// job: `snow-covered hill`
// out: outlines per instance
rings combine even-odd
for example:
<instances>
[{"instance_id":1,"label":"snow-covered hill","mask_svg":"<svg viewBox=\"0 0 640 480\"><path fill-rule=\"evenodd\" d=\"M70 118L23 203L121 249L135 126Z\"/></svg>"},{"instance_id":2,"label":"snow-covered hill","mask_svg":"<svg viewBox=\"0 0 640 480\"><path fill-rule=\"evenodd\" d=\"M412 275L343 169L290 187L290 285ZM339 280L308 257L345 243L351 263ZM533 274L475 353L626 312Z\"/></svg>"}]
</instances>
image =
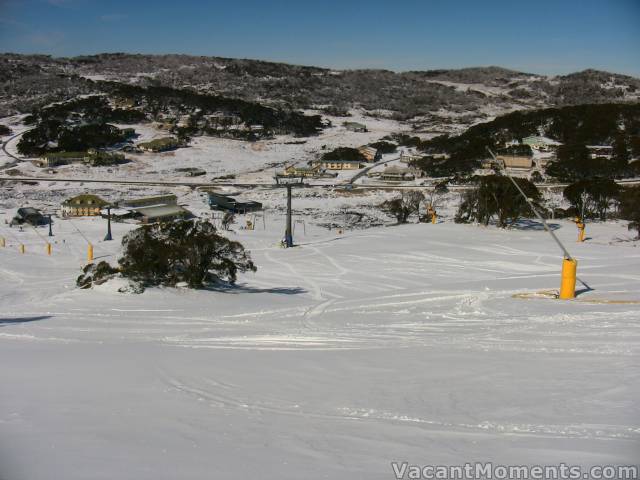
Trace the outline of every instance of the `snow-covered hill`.
<instances>
[{"instance_id":1,"label":"snow-covered hill","mask_svg":"<svg viewBox=\"0 0 640 480\"><path fill-rule=\"evenodd\" d=\"M0 55L0 116L19 112L28 113L32 108L95 90L98 81L113 81L139 85L161 85L259 102L267 105L306 108L322 105L334 107L339 110L363 108L371 113L384 111L398 119L407 120L437 112L441 109L472 115L476 121L485 120L488 113L494 111L505 113L511 110L578 104L639 101L640 95L640 79L615 73L587 70L564 76L550 76L530 74L497 67L480 67L446 70L395 72L384 70L338 70L243 59L177 55L104 54L69 58L55 58L39 55L21 55L8 53Z\"/></svg>"}]
</instances>

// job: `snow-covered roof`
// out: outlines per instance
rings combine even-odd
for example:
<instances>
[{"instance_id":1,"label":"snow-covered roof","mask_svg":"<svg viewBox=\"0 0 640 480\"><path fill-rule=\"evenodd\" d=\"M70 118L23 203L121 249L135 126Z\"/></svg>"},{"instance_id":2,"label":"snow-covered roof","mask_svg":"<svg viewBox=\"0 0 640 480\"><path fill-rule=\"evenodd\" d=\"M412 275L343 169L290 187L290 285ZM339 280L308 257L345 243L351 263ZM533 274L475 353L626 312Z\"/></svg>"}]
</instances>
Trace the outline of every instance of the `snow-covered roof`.
<instances>
[{"instance_id":1,"label":"snow-covered roof","mask_svg":"<svg viewBox=\"0 0 640 480\"><path fill-rule=\"evenodd\" d=\"M118 208L111 208L110 211L111 215L118 216L123 216L128 214L132 211L130 209ZM108 214L109 210L105 209L101 209L101 214L106 215Z\"/></svg>"},{"instance_id":2,"label":"snow-covered roof","mask_svg":"<svg viewBox=\"0 0 640 480\"><path fill-rule=\"evenodd\" d=\"M182 207L178 205L159 205L157 206L143 207L131 209L135 213L151 218L157 218L181 215L190 213L189 211Z\"/></svg>"},{"instance_id":3,"label":"snow-covered roof","mask_svg":"<svg viewBox=\"0 0 640 480\"><path fill-rule=\"evenodd\" d=\"M400 174L411 173L413 172L409 169L405 167L401 167L397 165L393 165L388 167L383 171L383 174Z\"/></svg>"},{"instance_id":4,"label":"snow-covered roof","mask_svg":"<svg viewBox=\"0 0 640 480\"><path fill-rule=\"evenodd\" d=\"M562 145L562 143L545 136L529 136L524 138L523 137L522 143L531 142L541 143L549 145Z\"/></svg>"}]
</instances>

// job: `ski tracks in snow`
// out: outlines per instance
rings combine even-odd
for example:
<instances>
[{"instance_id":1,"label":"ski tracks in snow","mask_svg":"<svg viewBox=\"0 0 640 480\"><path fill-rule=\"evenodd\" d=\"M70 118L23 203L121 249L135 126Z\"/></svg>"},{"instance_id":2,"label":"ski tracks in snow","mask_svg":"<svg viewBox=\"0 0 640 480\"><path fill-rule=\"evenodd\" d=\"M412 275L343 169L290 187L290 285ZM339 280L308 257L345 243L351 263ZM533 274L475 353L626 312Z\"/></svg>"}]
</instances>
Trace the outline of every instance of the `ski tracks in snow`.
<instances>
[{"instance_id":1,"label":"ski tracks in snow","mask_svg":"<svg viewBox=\"0 0 640 480\"><path fill-rule=\"evenodd\" d=\"M402 413L370 408L323 405L313 405L306 402L280 398L272 396L258 397L255 393L249 394L238 386L211 379L202 379L195 385L183 378L175 378L162 371L161 377L169 390L183 395L192 400L206 404L209 408L227 410L241 410L246 416L261 415L279 415L318 419L331 422L355 421L360 424L373 422L412 426L425 429L433 433L444 433L463 436L474 435L483 435L555 438L567 438L597 440L626 440L636 442L640 441L640 426L615 425L563 424L539 424L504 422L486 420L476 423L439 420Z\"/></svg>"}]
</instances>

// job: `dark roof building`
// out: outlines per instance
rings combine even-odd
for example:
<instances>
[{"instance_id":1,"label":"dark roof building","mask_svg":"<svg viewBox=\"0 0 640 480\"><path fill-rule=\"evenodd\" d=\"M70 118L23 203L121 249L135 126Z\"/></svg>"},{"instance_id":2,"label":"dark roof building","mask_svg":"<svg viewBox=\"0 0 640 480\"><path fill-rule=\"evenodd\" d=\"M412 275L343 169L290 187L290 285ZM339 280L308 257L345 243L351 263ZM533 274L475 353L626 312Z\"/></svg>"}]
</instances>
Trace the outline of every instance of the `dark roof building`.
<instances>
[{"instance_id":1,"label":"dark roof building","mask_svg":"<svg viewBox=\"0 0 640 480\"><path fill-rule=\"evenodd\" d=\"M233 213L242 214L260 210L262 209L262 205L260 202L252 201L244 201L246 202L239 201L232 197L225 195L212 192L208 192L208 201L211 208L229 211Z\"/></svg>"},{"instance_id":2,"label":"dark roof building","mask_svg":"<svg viewBox=\"0 0 640 480\"><path fill-rule=\"evenodd\" d=\"M124 199L119 201L118 204L119 207L128 207L135 208L151 206L168 205L177 205L177 199L176 195L170 194L165 195L161 195L149 197L136 198L132 199Z\"/></svg>"},{"instance_id":3,"label":"dark roof building","mask_svg":"<svg viewBox=\"0 0 640 480\"><path fill-rule=\"evenodd\" d=\"M177 138L171 137L165 137L156 139L146 142L139 143L137 147L143 151L154 152L161 152L176 149L181 145Z\"/></svg>"},{"instance_id":4,"label":"dark roof building","mask_svg":"<svg viewBox=\"0 0 640 480\"><path fill-rule=\"evenodd\" d=\"M367 128L366 125L356 122L344 122L343 125L346 129L355 132L367 132Z\"/></svg>"},{"instance_id":5,"label":"dark roof building","mask_svg":"<svg viewBox=\"0 0 640 480\"><path fill-rule=\"evenodd\" d=\"M11 225L18 225L29 224L35 227L48 224L48 218L43 215L40 211L34 208L30 207L23 207L18 209L16 214L11 221Z\"/></svg>"}]
</instances>

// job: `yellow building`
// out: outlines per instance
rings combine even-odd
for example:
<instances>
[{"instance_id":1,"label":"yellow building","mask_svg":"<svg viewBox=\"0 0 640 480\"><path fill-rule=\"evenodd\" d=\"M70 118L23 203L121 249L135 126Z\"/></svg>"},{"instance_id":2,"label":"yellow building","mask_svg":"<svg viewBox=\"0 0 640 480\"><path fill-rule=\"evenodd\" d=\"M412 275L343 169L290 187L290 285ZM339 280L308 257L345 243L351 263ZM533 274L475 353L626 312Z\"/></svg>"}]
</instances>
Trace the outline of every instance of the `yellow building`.
<instances>
[{"instance_id":1,"label":"yellow building","mask_svg":"<svg viewBox=\"0 0 640 480\"><path fill-rule=\"evenodd\" d=\"M65 217L90 216L95 216L100 215L101 210L108 205L108 202L95 195L89 194L84 194L65 200L62 204L62 216Z\"/></svg>"},{"instance_id":2,"label":"yellow building","mask_svg":"<svg viewBox=\"0 0 640 480\"><path fill-rule=\"evenodd\" d=\"M499 162L503 162L506 168L523 169L531 169L533 165L533 158L529 156L505 155L495 157Z\"/></svg>"},{"instance_id":3,"label":"yellow building","mask_svg":"<svg viewBox=\"0 0 640 480\"><path fill-rule=\"evenodd\" d=\"M321 165L315 165L310 167L297 165L292 165L284 168L284 176L301 177L313 177L318 176L322 173L322 169Z\"/></svg>"},{"instance_id":4,"label":"yellow building","mask_svg":"<svg viewBox=\"0 0 640 480\"><path fill-rule=\"evenodd\" d=\"M366 166L365 162L358 160L320 160L314 163L314 165L319 165L324 168L330 170L354 170L362 168Z\"/></svg>"}]
</instances>

